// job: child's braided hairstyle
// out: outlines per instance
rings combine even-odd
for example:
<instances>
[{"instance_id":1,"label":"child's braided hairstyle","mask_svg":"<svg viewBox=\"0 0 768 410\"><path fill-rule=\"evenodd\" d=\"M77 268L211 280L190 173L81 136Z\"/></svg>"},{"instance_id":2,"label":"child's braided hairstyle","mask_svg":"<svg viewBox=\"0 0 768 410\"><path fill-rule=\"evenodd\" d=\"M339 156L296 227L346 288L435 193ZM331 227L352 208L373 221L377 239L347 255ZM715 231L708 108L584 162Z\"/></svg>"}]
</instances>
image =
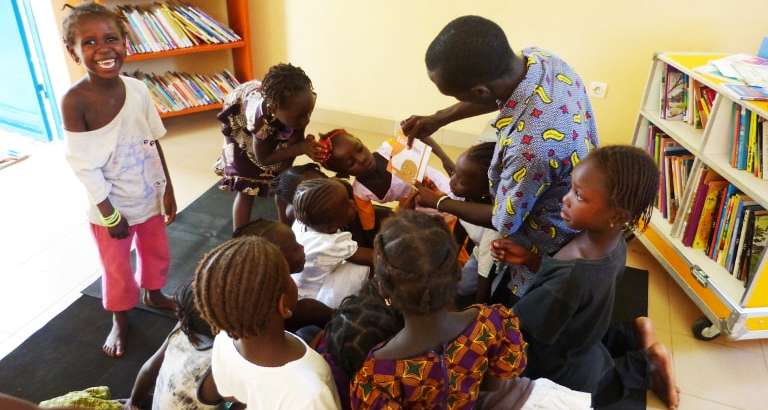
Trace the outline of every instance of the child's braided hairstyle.
<instances>
[{"instance_id":1,"label":"child's braided hairstyle","mask_svg":"<svg viewBox=\"0 0 768 410\"><path fill-rule=\"evenodd\" d=\"M645 229L650 219L653 205L658 194L659 176L659 170L651 157L643 150L636 147L624 145L614 145L600 148L590 153L586 159L601 169L604 173L607 183L608 201L610 206L625 209L629 214L629 220L626 228L630 230Z\"/></svg>"},{"instance_id":2,"label":"child's braided hairstyle","mask_svg":"<svg viewBox=\"0 0 768 410\"><path fill-rule=\"evenodd\" d=\"M209 325L201 316L195 305L193 287L192 282L187 282L178 289L174 296L176 307L176 316L180 325L180 329L196 347L201 341L199 337L201 335L213 339L214 336ZM210 346L208 346L199 350L205 350L210 349Z\"/></svg>"},{"instance_id":3,"label":"child's braided hairstyle","mask_svg":"<svg viewBox=\"0 0 768 410\"><path fill-rule=\"evenodd\" d=\"M277 107L282 107L287 102L289 98L304 91L313 91L313 86L311 80L301 68L288 63L282 63L270 67L262 82L261 91L267 102Z\"/></svg>"},{"instance_id":4,"label":"child's braided hairstyle","mask_svg":"<svg viewBox=\"0 0 768 410\"><path fill-rule=\"evenodd\" d=\"M482 168L489 169L493 158L493 154L495 150L496 142L484 142L471 146L466 152L466 158L477 164Z\"/></svg>"},{"instance_id":5,"label":"child's braided hairstyle","mask_svg":"<svg viewBox=\"0 0 768 410\"><path fill-rule=\"evenodd\" d=\"M293 166L283 171L277 176L274 189L276 196L282 200L287 204L292 204L294 195L298 185L303 181L307 179L325 178L327 177L320 169L319 165L315 163L308 163L308 164Z\"/></svg>"},{"instance_id":6,"label":"child's braided hairstyle","mask_svg":"<svg viewBox=\"0 0 768 410\"><path fill-rule=\"evenodd\" d=\"M339 203L333 199L338 191L338 187L343 187L349 195L347 187L340 181L332 178L326 179L312 179L301 182L296 189L293 200L293 208L296 219L308 226L315 228L319 226L325 225L328 217L340 211L336 207Z\"/></svg>"},{"instance_id":7,"label":"child's braided hairstyle","mask_svg":"<svg viewBox=\"0 0 768 410\"><path fill-rule=\"evenodd\" d=\"M375 239L374 248L375 252L374 261L375 278L382 290L382 294L391 298L392 306L405 313L421 314L432 313L448 306L454 301L459 274L457 258L457 246L442 218L413 211L404 211L396 216L387 219Z\"/></svg>"},{"instance_id":8,"label":"child's braided hairstyle","mask_svg":"<svg viewBox=\"0 0 768 410\"><path fill-rule=\"evenodd\" d=\"M123 39L126 37L126 29L124 23L124 18L119 14L101 5L90 1L74 6L65 3L64 8L69 8L71 12L63 19L62 26L63 40L66 45L72 47L74 46L77 26L82 20L90 18L97 18L110 20L114 22Z\"/></svg>"},{"instance_id":9,"label":"child's braided hairstyle","mask_svg":"<svg viewBox=\"0 0 768 410\"><path fill-rule=\"evenodd\" d=\"M350 378L359 370L371 349L380 343L391 338L401 330L404 324L402 316L393 308L386 305L370 284L357 295L349 296L342 301L330 322L326 325L325 330L327 341L327 351L333 359L334 363L340 367Z\"/></svg>"},{"instance_id":10,"label":"child's braided hairstyle","mask_svg":"<svg viewBox=\"0 0 768 410\"><path fill-rule=\"evenodd\" d=\"M268 323L269 318L276 308L279 297L285 291L289 278L287 262L278 248L265 239L251 235L227 241L205 254L197 267L193 287L196 305L202 316L210 325L214 333L224 330L234 339L259 335Z\"/></svg>"}]
</instances>

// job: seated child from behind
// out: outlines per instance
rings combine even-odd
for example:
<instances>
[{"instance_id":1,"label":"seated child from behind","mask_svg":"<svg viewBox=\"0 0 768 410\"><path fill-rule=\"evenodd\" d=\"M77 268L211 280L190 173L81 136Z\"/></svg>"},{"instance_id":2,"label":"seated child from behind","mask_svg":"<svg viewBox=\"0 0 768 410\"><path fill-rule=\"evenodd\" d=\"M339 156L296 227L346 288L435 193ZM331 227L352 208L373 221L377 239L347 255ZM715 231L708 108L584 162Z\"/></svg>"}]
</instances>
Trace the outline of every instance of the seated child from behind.
<instances>
[{"instance_id":1,"label":"seated child from behind","mask_svg":"<svg viewBox=\"0 0 768 410\"><path fill-rule=\"evenodd\" d=\"M147 360L138 373L131 395L125 408L133 406L145 408L150 404L152 409L215 409L215 405L206 404L198 400L198 388L210 368L213 337L210 327L200 316L194 304L194 298L191 282L182 286L175 295L177 323L160 348Z\"/></svg>"},{"instance_id":2,"label":"seated child from behind","mask_svg":"<svg viewBox=\"0 0 768 410\"><path fill-rule=\"evenodd\" d=\"M519 330L517 317L508 309L500 305L488 306L476 305L462 311L453 309L459 275L457 248L442 218L411 211L405 211L386 220L375 242L375 275L373 280L385 302L404 314L404 328L387 341L373 348L354 377L350 390L352 408L443 408L473 408L482 382L495 378L504 379L516 378L526 367L525 343Z\"/></svg>"},{"instance_id":3,"label":"seated child from behind","mask_svg":"<svg viewBox=\"0 0 768 410\"><path fill-rule=\"evenodd\" d=\"M359 291L367 278L372 264L372 249L359 247L352 238L350 233L340 230L355 218L356 209L354 201L350 199L344 184L337 179L312 179L300 183L296 191L293 202L293 209L296 219L292 228L298 242L305 247L306 261L303 271L295 276L301 297L314 298L333 308L337 307L343 298Z\"/></svg>"},{"instance_id":4,"label":"seated child from behind","mask_svg":"<svg viewBox=\"0 0 768 410\"><path fill-rule=\"evenodd\" d=\"M233 238L248 236L262 237L279 248L288 263L290 273L299 273L304 269L305 259L304 248L297 241L291 227L277 221L262 219L256 219L237 229L233 234ZM292 317L286 320L286 330L295 331L302 327L311 325L322 327L329 321L333 313L332 309L319 301L309 298L301 298L294 309Z\"/></svg>"},{"instance_id":5,"label":"seated child from behind","mask_svg":"<svg viewBox=\"0 0 768 410\"><path fill-rule=\"evenodd\" d=\"M194 281L194 294L197 307L216 335L212 351L212 378L221 396L235 399L247 405L248 409L338 409L340 405L334 382L329 367L322 357L299 338L285 330L284 321L291 317L298 298L297 289L289 274L288 264L278 248L263 238L255 237L240 237L221 244L205 255L198 266Z\"/></svg>"},{"instance_id":6,"label":"seated child from behind","mask_svg":"<svg viewBox=\"0 0 768 410\"><path fill-rule=\"evenodd\" d=\"M311 179L328 178L328 176L321 171L319 165L315 163L310 163L302 165L293 166L285 170L277 177L276 182L275 190L277 200L285 210L285 217L279 221L285 224L291 226L295 220L292 204L296 189L301 182ZM348 231L352 234L352 238L357 242L359 246L372 248L373 244L373 238L378 230L375 226L373 230L364 230L362 224L359 213L355 219L347 226L343 230ZM391 214L391 208L380 206L375 206L376 221L378 221L385 218ZM352 189L346 182L342 180L348 187L350 198L352 198Z\"/></svg>"}]
</instances>

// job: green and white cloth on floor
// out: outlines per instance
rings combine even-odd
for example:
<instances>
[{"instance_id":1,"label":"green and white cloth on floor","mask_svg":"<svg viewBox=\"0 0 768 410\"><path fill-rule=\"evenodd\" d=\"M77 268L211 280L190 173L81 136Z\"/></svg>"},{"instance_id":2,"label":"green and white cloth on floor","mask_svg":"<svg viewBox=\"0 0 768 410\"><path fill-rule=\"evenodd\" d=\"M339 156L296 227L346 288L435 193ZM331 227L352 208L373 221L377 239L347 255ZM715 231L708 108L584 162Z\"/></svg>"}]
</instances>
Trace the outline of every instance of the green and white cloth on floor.
<instances>
[{"instance_id":1,"label":"green and white cloth on floor","mask_svg":"<svg viewBox=\"0 0 768 410\"><path fill-rule=\"evenodd\" d=\"M68 393L65 395L41 402L39 405L42 408L67 407L75 407L81 409L114 410L119 410L123 408L122 404L116 400L111 400L111 393L109 387L106 386L90 387L82 391L76 391Z\"/></svg>"}]
</instances>

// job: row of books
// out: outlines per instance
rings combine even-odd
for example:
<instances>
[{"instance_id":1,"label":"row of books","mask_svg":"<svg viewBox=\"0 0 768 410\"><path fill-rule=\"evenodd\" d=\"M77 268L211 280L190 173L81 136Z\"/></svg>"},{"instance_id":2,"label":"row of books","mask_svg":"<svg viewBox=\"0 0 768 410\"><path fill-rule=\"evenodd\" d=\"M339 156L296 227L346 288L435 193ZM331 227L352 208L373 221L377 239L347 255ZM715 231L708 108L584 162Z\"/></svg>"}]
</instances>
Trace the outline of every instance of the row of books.
<instances>
[{"instance_id":1,"label":"row of books","mask_svg":"<svg viewBox=\"0 0 768 410\"><path fill-rule=\"evenodd\" d=\"M768 179L768 144L764 143L768 135L768 120L759 116L755 113L737 104L733 104L732 121L732 133L730 165L735 168L749 172L759 178Z\"/></svg>"},{"instance_id":2,"label":"row of books","mask_svg":"<svg viewBox=\"0 0 768 410\"><path fill-rule=\"evenodd\" d=\"M661 81L662 87L661 91L660 112L662 118L668 120L682 121L696 128L705 128L711 115L716 95L715 91L675 68L666 64Z\"/></svg>"},{"instance_id":3,"label":"row of books","mask_svg":"<svg viewBox=\"0 0 768 410\"><path fill-rule=\"evenodd\" d=\"M127 37L126 41L129 55L143 53L163 51L206 44L218 44L238 41L242 38L232 30L208 15L201 8L172 1L165 3L157 3L143 6L119 5L118 10L127 23Z\"/></svg>"},{"instance_id":4,"label":"row of books","mask_svg":"<svg viewBox=\"0 0 768 410\"><path fill-rule=\"evenodd\" d=\"M768 242L768 212L749 197L738 191L736 187L705 166L700 166L692 176L691 181L696 183L696 189L693 193L691 205L682 219L678 229L683 245L701 250L711 259L723 267L740 281L744 281L746 286L755 274Z\"/></svg>"},{"instance_id":5,"label":"row of books","mask_svg":"<svg viewBox=\"0 0 768 410\"><path fill-rule=\"evenodd\" d=\"M656 205L663 217L671 224L675 222L685 189L686 183L690 174L695 158L692 154L658 128L652 125L649 128L647 145L649 154L653 157L660 171L659 178L659 192Z\"/></svg>"},{"instance_id":6,"label":"row of books","mask_svg":"<svg viewBox=\"0 0 768 410\"><path fill-rule=\"evenodd\" d=\"M179 72L167 72L163 74L146 73L139 71L127 74L143 81L149 89L156 107L161 112L167 112L178 111L198 106L213 104L222 101L226 95L237 87L239 83L231 73L227 70L210 75Z\"/></svg>"},{"instance_id":7,"label":"row of books","mask_svg":"<svg viewBox=\"0 0 768 410\"><path fill-rule=\"evenodd\" d=\"M712 111L716 94L714 90L690 78L689 85L688 95L691 96L691 101L688 107L687 123L696 128L705 128L711 116Z\"/></svg>"}]
</instances>

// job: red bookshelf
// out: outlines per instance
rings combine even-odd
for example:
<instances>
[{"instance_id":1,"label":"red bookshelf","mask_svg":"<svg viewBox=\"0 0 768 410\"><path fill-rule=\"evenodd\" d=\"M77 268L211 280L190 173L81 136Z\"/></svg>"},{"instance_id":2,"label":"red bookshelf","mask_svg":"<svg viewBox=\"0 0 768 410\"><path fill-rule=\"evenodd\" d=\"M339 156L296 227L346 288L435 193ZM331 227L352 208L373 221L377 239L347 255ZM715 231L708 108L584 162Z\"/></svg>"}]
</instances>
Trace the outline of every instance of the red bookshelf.
<instances>
[{"instance_id":1,"label":"red bookshelf","mask_svg":"<svg viewBox=\"0 0 768 410\"><path fill-rule=\"evenodd\" d=\"M221 109L223 103L215 103L213 104L198 106L178 111L172 111L160 113L160 117L164 119L192 114L202 112Z\"/></svg>"},{"instance_id":2,"label":"red bookshelf","mask_svg":"<svg viewBox=\"0 0 768 410\"><path fill-rule=\"evenodd\" d=\"M141 53L128 55L125 60L126 62L141 61L145 60L158 59L175 56L224 50L246 47L245 41L241 40L236 42L219 44L194 46L194 47L181 48L157 52Z\"/></svg>"}]
</instances>

